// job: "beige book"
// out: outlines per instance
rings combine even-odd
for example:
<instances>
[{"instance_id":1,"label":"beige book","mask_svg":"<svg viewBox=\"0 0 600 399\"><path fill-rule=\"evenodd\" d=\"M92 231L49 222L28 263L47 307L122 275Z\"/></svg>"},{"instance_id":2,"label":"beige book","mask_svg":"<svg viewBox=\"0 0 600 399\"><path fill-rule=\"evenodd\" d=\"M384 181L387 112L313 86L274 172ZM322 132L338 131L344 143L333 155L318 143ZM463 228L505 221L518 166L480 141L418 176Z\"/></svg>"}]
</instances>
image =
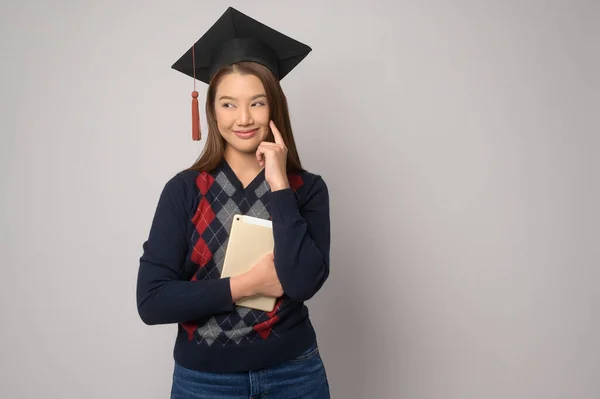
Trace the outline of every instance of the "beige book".
<instances>
[{"instance_id":1,"label":"beige book","mask_svg":"<svg viewBox=\"0 0 600 399\"><path fill-rule=\"evenodd\" d=\"M251 269L260 258L273 251L274 247L274 242L272 224L270 220L262 219L246 215L234 215L225 255L221 278L232 277L243 273ZM251 297L245 298L237 302L236 305L259 310L270 312L274 309L276 298L259 295Z\"/></svg>"}]
</instances>

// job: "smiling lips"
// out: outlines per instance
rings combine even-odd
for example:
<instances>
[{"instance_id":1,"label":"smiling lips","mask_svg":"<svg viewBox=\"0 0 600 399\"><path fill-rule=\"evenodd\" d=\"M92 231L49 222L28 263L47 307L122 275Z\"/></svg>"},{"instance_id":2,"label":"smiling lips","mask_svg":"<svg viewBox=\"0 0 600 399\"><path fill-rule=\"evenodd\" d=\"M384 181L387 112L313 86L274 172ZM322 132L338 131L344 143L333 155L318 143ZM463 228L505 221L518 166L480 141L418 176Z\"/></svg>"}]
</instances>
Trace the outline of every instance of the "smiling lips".
<instances>
[{"instance_id":1,"label":"smiling lips","mask_svg":"<svg viewBox=\"0 0 600 399\"><path fill-rule=\"evenodd\" d=\"M258 130L258 128L252 130L238 131L234 131L235 134L239 137L243 139L247 139L253 137Z\"/></svg>"}]
</instances>

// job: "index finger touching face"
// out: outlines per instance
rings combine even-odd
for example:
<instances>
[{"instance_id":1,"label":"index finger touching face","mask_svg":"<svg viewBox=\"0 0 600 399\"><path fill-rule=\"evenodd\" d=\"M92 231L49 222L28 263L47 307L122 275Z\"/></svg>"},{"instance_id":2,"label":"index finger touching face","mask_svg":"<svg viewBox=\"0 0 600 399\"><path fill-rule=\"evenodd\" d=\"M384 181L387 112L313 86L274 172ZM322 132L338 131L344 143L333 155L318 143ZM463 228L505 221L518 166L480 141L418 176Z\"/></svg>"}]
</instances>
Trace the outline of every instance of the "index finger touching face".
<instances>
[{"instance_id":1,"label":"index finger touching face","mask_svg":"<svg viewBox=\"0 0 600 399\"><path fill-rule=\"evenodd\" d=\"M283 137L275 125L273 121L270 121L270 125L274 138L276 144L280 144L283 145L284 143Z\"/></svg>"}]
</instances>

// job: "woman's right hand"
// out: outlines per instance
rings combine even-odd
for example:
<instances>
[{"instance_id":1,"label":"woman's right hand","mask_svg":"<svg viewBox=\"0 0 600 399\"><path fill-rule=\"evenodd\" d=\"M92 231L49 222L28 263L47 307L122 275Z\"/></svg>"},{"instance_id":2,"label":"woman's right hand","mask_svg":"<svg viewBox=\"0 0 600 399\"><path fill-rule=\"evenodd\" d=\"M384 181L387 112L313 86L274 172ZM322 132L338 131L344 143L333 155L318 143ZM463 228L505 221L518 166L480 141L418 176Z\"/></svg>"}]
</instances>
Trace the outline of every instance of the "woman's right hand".
<instances>
[{"instance_id":1,"label":"woman's right hand","mask_svg":"<svg viewBox=\"0 0 600 399\"><path fill-rule=\"evenodd\" d=\"M269 253L261 258L248 273L249 273L256 282L256 293L265 296L277 298L283 295L284 292L276 272L273 253Z\"/></svg>"},{"instance_id":2,"label":"woman's right hand","mask_svg":"<svg viewBox=\"0 0 600 399\"><path fill-rule=\"evenodd\" d=\"M231 288L233 301L236 302L243 298L256 295L260 295L277 298L282 296L284 292L276 272L273 253L269 253L264 256L247 272L231 278Z\"/></svg>"}]
</instances>

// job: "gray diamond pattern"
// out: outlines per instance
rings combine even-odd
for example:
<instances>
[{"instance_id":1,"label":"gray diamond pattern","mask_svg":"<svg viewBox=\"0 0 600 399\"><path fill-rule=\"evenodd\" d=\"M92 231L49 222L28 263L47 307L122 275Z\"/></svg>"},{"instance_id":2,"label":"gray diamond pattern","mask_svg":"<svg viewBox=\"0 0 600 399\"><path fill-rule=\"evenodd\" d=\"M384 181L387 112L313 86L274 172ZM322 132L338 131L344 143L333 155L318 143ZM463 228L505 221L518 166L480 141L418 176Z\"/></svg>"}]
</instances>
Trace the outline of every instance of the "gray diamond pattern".
<instances>
[{"instance_id":1,"label":"gray diamond pattern","mask_svg":"<svg viewBox=\"0 0 600 399\"><path fill-rule=\"evenodd\" d=\"M261 200L258 200L250 209L248 213L248 215L264 219L269 219L269 214L266 208L266 207Z\"/></svg>"},{"instance_id":2,"label":"gray diamond pattern","mask_svg":"<svg viewBox=\"0 0 600 399\"><path fill-rule=\"evenodd\" d=\"M234 341L238 345L245 337L247 335L252 331L252 327L246 325L242 319L234 328L229 331L225 331L225 333L229 339Z\"/></svg>"},{"instance_id":3,"label":"gray diamond pattern","mask_svg":"<svg viewBox=\"0 0 600 399\"><path fill-rule=\"evenodd\" d=\"M219 275L221 274L225 258L226 251L225 249L227 245L228 241L228 238L219 248L215 253L213 256L213 259L216 265Z\"/></svg>"},{"instance_id":4,"label":"gray diamond pattern","mask_svg":"<svg viewBox=\"0 0 600 399\"><path fill-rule=\"evenodd\" d=\"M209 346L211 346L217 338L222 331L221 327L217 323L215 318L213 317L205 324L198 328L198 332L201 338L206 341Z\"/></svg>"},{"instance_id":5,"label":"gray diamond pattern","mask_svg":"<svg viewBox=\"0 0 600 399\"><path fill-rule=\"evenodd\" d=\"M234 186L228 179L226 175L222 172L221 172L216 176L215 180L227 195L231 197L235 191L235 187Z\"/></svg>"},{"instance_id":6,"label":"gray diamond pattern","mask_svg":"<svg viewBox=\"0 0 600 399\"><path fill-rule=\"evenodd\" d=\"M233 216L237 213L241 213L236 203L230 198L229 198L222 208L216 215L217 219L221 222L222 226L228 231L230 231L233 219Z\"/></svg>"},{"instance_id":7,"label":"gray diamond pattern","mask_svg":"<svg viewBox=\"0 0 600 399\"><path fill-rule=\"evenodd\" d=\"M263 197L270 189L270 188L269 184L265 181L255 190L255 195L259 198Z\"/></svg>"},{"instance_id":8,"label":"gray diamond pattern","mask_svg":"<svg viewBox=\"0 0 600 399\"><path fill-rule=\"evenodd\" d=\"M253 326L265 318L265 312L237 306L234 311L238 313L241 319L237 322L237 316L235 326L231 328L233 324L228 315L218 315L211 317L197 329L200 338L198 342L206 342L210 347L216 342L224 346L231 342L238 344L245 340L254 341ZM212 237L208 240L208 244L217 239L217 234L223 229L230 231L234 215L242 212L233 199L229 198L225 204L220 204L221 208L215 216L221 224L216 231L209 227ZM251 206L246 198L242 200L247 202L240 205L243 207L248 206L249 210L246 215L267 219L271 218L266 205L260 199L271 189L265 180L254 192L259 199ZM214 277L215 272L221 273L225 257L227 240L223 243L219 242L219 247L212 256L216 267L206 278ZM235 188L224 173L220 171L215 178L215 181L229 197L235 193ZM243 320L247 315L248 323ZM277 335L274 331L270 333Z\"/></svg>"}]
</instances>

